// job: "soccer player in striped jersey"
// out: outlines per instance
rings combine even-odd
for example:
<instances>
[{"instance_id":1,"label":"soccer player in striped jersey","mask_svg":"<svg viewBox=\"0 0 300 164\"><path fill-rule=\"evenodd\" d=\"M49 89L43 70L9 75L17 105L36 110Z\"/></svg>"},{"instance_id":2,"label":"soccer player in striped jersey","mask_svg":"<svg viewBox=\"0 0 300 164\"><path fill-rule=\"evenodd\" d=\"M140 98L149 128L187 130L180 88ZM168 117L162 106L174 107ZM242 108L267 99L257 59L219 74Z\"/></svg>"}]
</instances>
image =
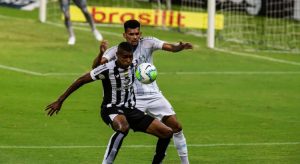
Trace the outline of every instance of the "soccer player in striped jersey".
<instances>
[{"instance_id":1,"label":"soccer player in striped jersey","mask_svg":"<svg viewBox=\"0 0 300 164\"><path fill-rule=\"evenodd\" d=\"M174 144L180 157L182 164L189 164L187 146L186 142L181 125L176 118L173 108L167 99L163 96L158 87L155 81L150 84L143 84L137 80L135 80L134 87L137 102L136 107L141 110L151 115L160 120L168 126L172 128L174 134L173 135ZM140 30L140 23L136 20L129 20L124 23L124 31L123 36L134 48L134 59L139 64L147 62L148 63L153 63L153 52L161 49L166 51L177 52L187 49L191 49L193 48L192 44L188 43L171 44L160 40L156 38L152 37L147 37L141 38L142 33ZM94 61L93 66L94 67L112 60L116 60L117 45L108 49L104 53L104 54L100 52ZM167 139L159 139L157 143L156 153L153 159L153 163L158 163L163 160L166 150L171 138Z\"/></svg>"},{"instance_id":2,"label":"soccer player in striped jersey","mask_svg":"<svg viewBox=\"0 0 300 164\"><path fill-rule=\"evenodd\" d=\"M115 159L124 138L128 133L130 127L132 130L148 133L163 139L168 138L172 136L172 129L163 124L158 120L135 108L136 103L133 85L134 79L135 81L134 74L135 66L132 62L133 58L132 48L130 44L126 42L123 42L118 45L117 53L117 59L100 66L85 74L76 80L57 100L46 107L49 116L51 116L55 113L57 114L60 110L62 105L66 98L80 87L95 80L102 80L104 95L101 107L101 116L104 122L112 127L115 132L110 139L102 163L105 164L111 164Z\"/></svg>"},{"instance_id":3,"label":"soccer player in striped jersey","mask_svg":"<svg viewBox=\"0 0 300 164\"><path fill-rule=\"evenodd\" d=\"M72 27L72 26L69 8L70 8L70 0L59 0L61 9L64 15L64 22L69 34L68 44L70 45L74 45L76 41L76 39L74 31ZM103 38L100 32L96 29L94 21L91 15L88 11L87 7L87 3L86 0L73 0L74 4L80 9L85 17L91 28L92 32L97 40L100 41L103 39Z\"/></svg>"}]
</instances>

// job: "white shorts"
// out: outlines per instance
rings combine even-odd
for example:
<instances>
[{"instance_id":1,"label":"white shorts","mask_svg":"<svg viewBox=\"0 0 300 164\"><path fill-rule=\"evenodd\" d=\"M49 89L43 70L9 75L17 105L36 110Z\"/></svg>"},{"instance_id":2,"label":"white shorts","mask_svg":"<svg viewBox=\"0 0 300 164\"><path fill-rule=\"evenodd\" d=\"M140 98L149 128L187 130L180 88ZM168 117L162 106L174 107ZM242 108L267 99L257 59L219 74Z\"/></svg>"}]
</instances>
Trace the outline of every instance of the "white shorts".
<instances>
[{"instance_id":1,"label":"white shorts","mask_svg":"<svg viewBox=\"0 0 300 164\"><path fill-rule=\"evenodd\" d=\"M136 108L160 120L165 116L175 115L173 108L169 102L161 93L156 93L158 94L148 94L140 95L136 94Z\"/></svg>"}]
</instances>

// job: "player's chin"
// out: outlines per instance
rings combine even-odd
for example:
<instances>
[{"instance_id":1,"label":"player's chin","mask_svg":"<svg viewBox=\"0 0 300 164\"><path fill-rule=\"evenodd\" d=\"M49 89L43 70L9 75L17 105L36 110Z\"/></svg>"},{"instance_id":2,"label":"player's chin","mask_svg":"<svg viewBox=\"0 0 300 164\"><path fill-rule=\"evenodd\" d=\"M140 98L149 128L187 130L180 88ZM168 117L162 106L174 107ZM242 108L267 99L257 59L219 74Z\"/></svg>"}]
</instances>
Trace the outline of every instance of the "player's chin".
<instances>
[{"instance_id":1,"label":"player's chin","mask_svg":"<svg viewBox=\"0 0 300 164\"><path fill-rule=\"evenodd\" d=\"M128 68L131 64L132 63L128 63L128 65L127 63L125 67Z\"/></svg>"},{"instance_id":2,"label":"player's chin","mask_svg":"<svg viewBox=\"0 0 300 164\"><path fill-rule=\"evenodd\" d=\"M122 64L122 68L126 69L127 68L129 67L131 63L127 63L125 64L126 63Z\"/></svg>"},{"instance_id":3,"label":"player's chin","mask_svg":"<svg viewBox=\"0 0 300 164\"><path fill-rule=\"evenodd\" d=\"M135 46L138 45L138 41L133 41L132 40L131 45Z\"/></svg>"}]
</instances>

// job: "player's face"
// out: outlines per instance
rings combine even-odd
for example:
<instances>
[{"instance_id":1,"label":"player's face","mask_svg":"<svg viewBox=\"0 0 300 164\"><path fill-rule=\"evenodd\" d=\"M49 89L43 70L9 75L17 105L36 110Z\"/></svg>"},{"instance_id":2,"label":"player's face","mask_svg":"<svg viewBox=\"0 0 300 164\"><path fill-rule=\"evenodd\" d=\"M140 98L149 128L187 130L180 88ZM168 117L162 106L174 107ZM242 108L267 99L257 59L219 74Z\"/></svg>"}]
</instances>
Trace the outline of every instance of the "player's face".
<instances>
[{"instance_id":1,"label":"player's face","mask_svg":"<svg viewBox=\"0 0 300 164\"><path fill-rule=\"evenodd\" d=\"M139 40L141 36L140 28L136 27L138 28L131 29L133 28L127 28L125 33L123 33L123 37L125 38L127 42L134 46L137 45Z\"/></svg>"},{"instance_id":2,"label":"player's face","mask_svg":"<svg viewBox=\"0 0 300 164\"><path fill-rule=\"evenodd\" d=\"M128 68L131 64L133 59L133 54L132 52L128 52L123 50L118 50L116 54L117 54L117 63L120 65L118 66L124 69Z\"/></svg>"}]
</instances>

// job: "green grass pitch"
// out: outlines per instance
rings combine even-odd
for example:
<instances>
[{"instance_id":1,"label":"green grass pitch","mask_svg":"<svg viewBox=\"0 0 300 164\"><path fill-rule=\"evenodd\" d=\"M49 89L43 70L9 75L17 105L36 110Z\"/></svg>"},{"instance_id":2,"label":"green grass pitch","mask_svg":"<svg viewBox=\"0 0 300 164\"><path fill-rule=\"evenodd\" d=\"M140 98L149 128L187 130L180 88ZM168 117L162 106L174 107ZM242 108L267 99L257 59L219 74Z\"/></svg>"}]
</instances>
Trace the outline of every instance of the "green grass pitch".
<instances>
[{"instance_id":1,"label":"green grass pitch","mask_svg":"<svg viewBox=\"0 0 300 164\"><path fill-rule=\"evenodd\" d=\"M159 51L155 53L154 62L159 72L157 81L163 93L174 107L178 118L183 126L188 145L190 164L205 163L283 163L300 164L300 54L259 53L253 52L246 55L242 53L234 54L230 52L222 52L206 48L205 39L171 31L163 31L155 28L143 27L143 36L154 36L171 42L186 41L194 43L195 49L178 53L171 53ZM107 142L113 131L103 123L99 115L102 91L100 81L85 86L72 95L65 103L60 114L53 117L47 117L44 111L45 106L53 101L80 75L90 70L92 62L98 51L98 42L94 39L87 26L80 26L75 29L77 37L77 44L71 47L67 45L67 33L63 25L57 26L39 23L37 19L37 12L26 12L1 7L0 12L0 123L0 163L11 164L55 164L59 163L70 164L78 163L82 164L101 163ZM155 149L156 138L142 133L131 132L125 140L115 162L120 164L145 163L150 163ZM112 27L98 27L110 44L115 45L122 41L122 28ZM181 163L172 142L164 162L168 164Z\"/></svg>"}]
</instances>

